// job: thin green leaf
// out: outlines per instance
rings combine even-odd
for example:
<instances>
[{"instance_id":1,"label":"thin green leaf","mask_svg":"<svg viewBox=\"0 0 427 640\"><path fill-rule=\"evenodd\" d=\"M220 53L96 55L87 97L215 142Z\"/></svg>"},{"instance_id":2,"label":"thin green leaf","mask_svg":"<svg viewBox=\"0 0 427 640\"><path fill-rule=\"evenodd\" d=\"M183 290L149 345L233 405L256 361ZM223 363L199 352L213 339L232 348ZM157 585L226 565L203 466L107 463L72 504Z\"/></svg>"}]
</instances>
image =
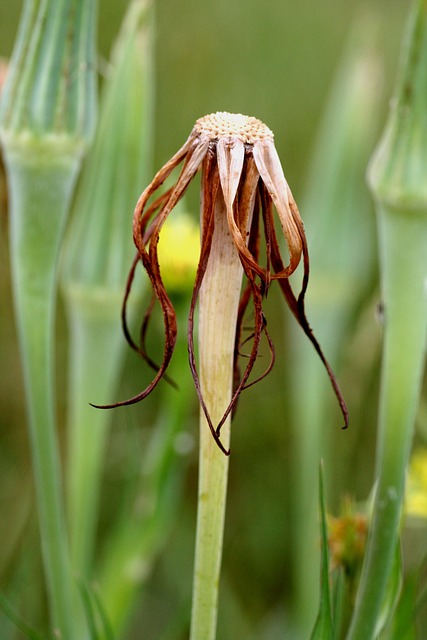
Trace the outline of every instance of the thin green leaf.
<instances>
[{"instance_id":1,"label":"thin green leaf","mask_svg":"<svg viewBox=\"0 0 427 640\"><path fill-rule=\"evenodd\" d=\"M79 585L81 595L86 613L87 621L90 633L91 640L115 640L113 629L101 600L95 589L89 587L82 582Z\"/></svg>"},{"instance_id":2,"label":"thin green leaf","mask_svg":"<svg viewBox=\"0 0 427 640\"><path fill-rule=\"evenodd\" d=\"M391 620L401 591L402 581L402 561L400 545L400 540L396 546L396 548L394 560L389 578L387 584L383 602L379 614L376 625L374 637L378 637L381 632Z\"/></svg>"},{"instance_id":3,"label":"thin green leaf","mask_svg":"<svg viewBox=\"0 0 427 640\"><path fill-rule=\"evenodd\" d=\"M90 591L84 583L81 580L79 583L79 588L85 611L86 615L86 619L88 626L91 640L101 640L97 628L97 624L95 618L95 614Z\"/></svg>"},{"instance_id":4,"label":"thin green leaf","mask_svg":"<svg viewBox=\"0 0 427 640\"><path fill-rule=\"evenodd\" d=\"M334 640L338 640L340 637L340 631L344 625L345 617L345 610L347 605L346 600L346 593L345 578L343 568L337 570L333 582L333 608L334 616L333 614L334 628Z\"/></svg>"},{"instance_id":5,"label":"thin green leaf","mask_svg":"<svg viewBox=\"0 0 427 640\"><path fill-rule=\"evenodd\" d=\"M401 592L400 597L395 609L393 617L386 629L384 635L381 635L381 640L417 640L418 636L415 622L417 603L418 576L413 575L406 580Z\"/></svg>"},{"instance_id":6,"label":"thin green leaf","mask_svg":"<svg viewBox=\"0 0 427 640\"><path fill-rule=\"evenodd\" d=\"M23 621L19 614L15 612L10 604L4 594L0 592L0 607L4 612L9 619L29 640L43 640L42 636L41 636L33 629L29 625Z\"/></svg>"},{"instance_id":7,"label":"thin green leaf","mask_svg":"<svg viewBox=\"0 0 427 640\"><path fill-rule=\"evenodd\" d=\"M321 520L321 539L322 543L321 566L321 587L319 611L315 625L311 635L311 640L334 640L334 627L333 623L331 602L332 602L329 578L329 554L326 515L323 476L323 467L321 463L319 470L319 501Z\"/></svg>"},{"instance_id":8,"label":"thin green leaf","mask_svg":"<svg viewBox=\"0 0 427 640\"><path fill-rule=\"evenodd\" d=\"M102 636L103 640L115 640L113 629L104 606L96 590L92 590L92 595L96 609L98 613L101 624Z\"/></svg>"}]
</instances>

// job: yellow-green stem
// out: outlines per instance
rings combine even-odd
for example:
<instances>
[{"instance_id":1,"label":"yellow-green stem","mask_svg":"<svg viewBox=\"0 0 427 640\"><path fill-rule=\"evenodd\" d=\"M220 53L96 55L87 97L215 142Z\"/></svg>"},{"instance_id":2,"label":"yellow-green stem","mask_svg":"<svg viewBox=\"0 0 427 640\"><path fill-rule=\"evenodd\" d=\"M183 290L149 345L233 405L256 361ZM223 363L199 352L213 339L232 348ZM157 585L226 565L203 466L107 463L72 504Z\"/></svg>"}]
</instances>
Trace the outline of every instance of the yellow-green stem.
<instances>
[{"instance_id":1,"label":"yellow-green stem","mask_svg":"<svg viewBox=\"0 0 427 640\"><path fill-rule=\"evenodd\" d=\"M409 27L404 43L401 72L383 136L371 163L369 171L370 184L376 201L378 217L385 332L381 379L377 463L377 482L372 523L354 614L348 636L349 640L362 640L377 637L384 617L382 613L387 594L387 589L395 564L395 552L398 539L406 473L410 452L425 360L427 333L427 200L426 180L427 122L426 116L427 80L427 0L415 0L410 16Z\"/></svg>"},{"instance_id":2,"label":"yellow-green stem","mask_svg":"<svg viewBox=\"0 0 427 640\"><path fill-rule=\"evenodd\" d=\"M95 38L96 0L26 0L0 106L0 135L6 166L10 200L10 248L16 317L23 366L35 484L51 626L50 630L63 640L84 639L81 608L72 576L68 552L62 491L61 464L56 430L53 345L55 338L54 319L58 255L69 206L81 160L91 137L96 115Z\"/></svg>"},{"instance_id":3,"label":"yellow-green stem","mask_svg":"<svg viewBox=\"0 0 427 640\"><path fill-rule=\"evenodd\" d=\"M159 403L160 411L141 462L141 475L135 492L134 501L129 510L129 501L126 501L120 517L105 547L98 573L99 592L113 630L118 638L122 637L139 594L144 585L159 551L162 547L170 529L170 524L180 504L184 466L182 457L176 451L176 437L185 421L190 399L194 394L194 387L188 371L187 341L182 339L177 341L174 357L174 379L180 379L179 391L169 385L164 385L162 398ZM179 375L186 370L186 375Z\"/></svg>"},{"instance_id":4,"label":"yellow-green stem","mask_svg":"<svg viewBox=\"0 0 427 640\"><path fill-rule=\"evenodd\" d=\"M119 291L115 296L112 290L87 290L69 285L67 289L67 298L72 349L70 355L70 389L69 393L70 423L74 427L68 432L67 453L70 463L67 469L68 512L70 536L70 550L73 569L82 579L89 579L92 567L99 496L106 441L111 413L95 410L89 403L98 398L109 398L116 386L117 376L120 368L123 338L117 319L121 301ZM108 352L108 366L104 363Z\"/></svg>"},{"instance_id":5,"label":"yellow-green stem","mask_svg":"<svg viewBox=\"0 0 427 640\"><path fill-rule=\"evenodd\" d=\"M199 360L201 391L214 426L219 422L231 399L235 329L242 277L242 269L237 252L228 231L225 206L222 193L218 190L215 212L215 226L210 257L200 294L199 325ZM197 528L191 629L190 640L214 640L216 633L219 580L221 562L229 459L219 448L212 436L202 410L200 421L199 478ZM230 418L221 429L221 440L225 448L229 448L230 436Z\"/></svg>"},{"instance_id":6,"label":"yellow-green stem","mask_svg":"<svg viewBox=\"0 0 427 640\"><path fill-rule=\"evenodd\" d=\"M41 540L48 593L53 625L60 630L62 640L68 640L77 637L76 598L68 555L64 513L61 489L61 475L56 426L53 380L53 357L56 274L56 262L70 197L79 165L79 157L70 157L55 166L40 153L35 162L30 156L27 162L23 154L16 155L9 147L5 155L9 176L10 212L10 248L16 317L23 367L29 417L29 425L40 526Z\"/></svg>"},{"instance_id":7,"label":"yellow-green stem","mask_svg":"<svg viewBox=\"0 0 427 640\"><path fill-rule=\"evenodd\" d=\"M70 330L68 433L66 468L67 486L67 502L73 571L88 580L93 566L100 491L111 412L95 410L88 402L106 403L115 396L123 352L126 346L119 320L125 281L135 250L126 220L140 191L151 153L152 107L154 93L152 52L154 7L151 0L131 0L111 54L111 69L103 84L99 121L95 139L82 170L64 254L62 282ZM126 104L126 117L123 117L123 104Z\"/></svg>"},{"instance_id":8,"label":"yellow-green stem","mask_svg":"<svg viewBox=\"0 0 427 640\"><path fill-rule=\"evenodd\" d=\"M393 566L403 499L405 475L409 457L424 365L427 327L427 267L426 258L427 236L427 218L424 211L396 211L391 208L379 207L380 237L382 244L382 268L385 322L384 350L382 368L377 463L378 484L375 498L373 522L353 622L348 636L349 640L362 640L375 637L375 629L384 599L388 582ZM406 253L404 268L399 258L401 250Z\"/></svg>"}]
</instances>

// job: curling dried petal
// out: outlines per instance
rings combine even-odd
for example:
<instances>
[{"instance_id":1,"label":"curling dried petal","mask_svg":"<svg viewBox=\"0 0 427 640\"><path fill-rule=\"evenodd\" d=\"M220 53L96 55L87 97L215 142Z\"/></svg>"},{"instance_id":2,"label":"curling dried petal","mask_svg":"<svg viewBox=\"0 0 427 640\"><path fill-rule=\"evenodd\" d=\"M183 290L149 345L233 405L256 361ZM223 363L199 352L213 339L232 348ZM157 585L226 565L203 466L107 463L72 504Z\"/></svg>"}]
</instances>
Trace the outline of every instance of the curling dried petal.
<instances>
[{"instance_id":1,"label":"curling dried petal","mask_svg":"<svg viewBox=\"0 0 427 640\"><path fill-rule=\"evenodd\" d=\"M288 246L290 257L290 262L288 267L283 269L276 277L287 277L293 273L298 266L301 256L302 250L301 231L294 218L297 216L300 220L298 210L293 213L290 208L289 199L290 190L284 175L282 167L276 150L274 144L271 140L264 140L254 145L253 155L262 180L265 185L276 208L279 218Z\"/></svg>"}]
</instances>

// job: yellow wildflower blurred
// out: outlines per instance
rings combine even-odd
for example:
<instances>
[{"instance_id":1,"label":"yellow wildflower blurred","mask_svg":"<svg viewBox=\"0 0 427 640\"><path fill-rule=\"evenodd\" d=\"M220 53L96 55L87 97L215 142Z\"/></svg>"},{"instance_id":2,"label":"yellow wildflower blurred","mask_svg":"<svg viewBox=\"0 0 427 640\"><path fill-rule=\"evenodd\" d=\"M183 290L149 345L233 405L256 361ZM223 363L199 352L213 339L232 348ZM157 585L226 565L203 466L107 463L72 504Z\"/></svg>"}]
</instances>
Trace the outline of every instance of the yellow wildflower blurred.
<instances>
[{"instance_id":1,"label":"yellow wildflower blurred","mask_svg":"<svg viewBox=\"0 0 427 640\"><path fill-rule=\"evenodd\" d=\"M339 567L343 568L347 577L352 578L356 575L360 568L362 563L365 551L368 529L368 521L366 515L357 511L355 503L350 497L346 497L343 503L340 517L334 517L328 514L328 527L329 533L328 537L331 559L331 570Z\"/></svg>"},{"instance_id":2,"label":"yellow wildflower blurred","mask_svg":"<svg viewBox=\"0 0 427 640\"><path fill-rule=\"evenodd\" d=\"M199 260L200 250L199 227L197 222L185 212L177 212L164 226L159 237L158 254L164 284L169 291L177 293L192 290L197 266Z\"/></svg>"},{"instance_id":3,"label":"yellow wildflower blurred","mask_svg":"<svg viewBox=\"0 0 427 640\"><path fill-rule=\"evenodd\" d=\"M427 447L419 447L413 454L411 458L407 480L405 500L405 510L408 515L423 518L427 518Z\"/></svg>"}]
</instances>

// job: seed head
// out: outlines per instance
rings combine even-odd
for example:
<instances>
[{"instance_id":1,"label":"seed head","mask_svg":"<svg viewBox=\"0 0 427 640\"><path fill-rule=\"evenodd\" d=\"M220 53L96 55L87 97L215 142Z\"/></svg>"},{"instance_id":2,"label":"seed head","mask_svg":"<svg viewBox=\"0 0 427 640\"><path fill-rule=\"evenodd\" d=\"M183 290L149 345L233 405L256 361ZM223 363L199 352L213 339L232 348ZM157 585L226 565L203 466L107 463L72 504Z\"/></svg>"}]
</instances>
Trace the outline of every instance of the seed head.
<instances>
[{"instance_id":1,"label":"seed head","mask_svg":"<svg viewBox=\"0 0 427 640\"><path fill-rule=\"evenodd\" d=\"M263 122L256 118L239 114L233 114L225 112L218 112L204 116L197 120L193 130L200 135L205 135L212 141L222 138L237 138L245 144L250 144L252 145L261 140L273 140L274 136L272 132Z\"/></svg>"},{"instance_id":2,"label":"seed head","mask_svg":"<svg viewBox=\"0 0 427 640\"><path fill-rule=\"evenodd\" d=\"M236 405L241 392L268 374L274 364L274 349L263 310L263 302L273 281L277 280L292 313L312 343L326 368L336 394L347 426L348 420L347 408L333 373L309 325L305 314L304 299L309 277L309 261L306 237L299 211L286 180L274 143L274 136L270 129L258 119L240 114L217 112L198 119L186 142L155 176L138 200L133 218L133 236L137 251L128 279L123 310L123 322L125 334L131 347L157 372L149 386L131 399L110 406L135 403L146 397L165 374L175 347L177 327L176 314L162 278L158 250L160 232L169 215L182 197L197 172L202 168L200 253L188 318L188 345L190 366L200 403L213 436L219 447L228 454L220 439L221 427ZM216 218L219 210L227 224L221 226L231 238L236 254L238 267L243 270L247 283L241 294L236 321L234 359L234 388L231 400L218 424L213 424L201 390L193 338L194 316L202 283L207 288L207 274L224 267L223 263L213 267L211 260L221 261L221 252L214 256L211 250ZM131 338L126 319L126 306L136 267L141 262L150 279L153 291L153 300L144 316L139 344ZM163 310L165 342L162 364L157 365L146 352L146 331L155 300ZM263 374L253 381L248 380L258 355L261 339L264 335L272 356ZM182 168L176 183L152 202L151 199L171 173L181 162ZM289 280L303 258L302 287L297 297L292 290ZM244 334L244 314L251 301L253 306L254 327L248 339ZM287 246L287 257L283 259L274 221L274 209L277 214ZM238 368L243 345L252 344L243 373ZM265 236L265 257L260 261L260 236L262 228Z\"/></svg>"}]
</instances>

